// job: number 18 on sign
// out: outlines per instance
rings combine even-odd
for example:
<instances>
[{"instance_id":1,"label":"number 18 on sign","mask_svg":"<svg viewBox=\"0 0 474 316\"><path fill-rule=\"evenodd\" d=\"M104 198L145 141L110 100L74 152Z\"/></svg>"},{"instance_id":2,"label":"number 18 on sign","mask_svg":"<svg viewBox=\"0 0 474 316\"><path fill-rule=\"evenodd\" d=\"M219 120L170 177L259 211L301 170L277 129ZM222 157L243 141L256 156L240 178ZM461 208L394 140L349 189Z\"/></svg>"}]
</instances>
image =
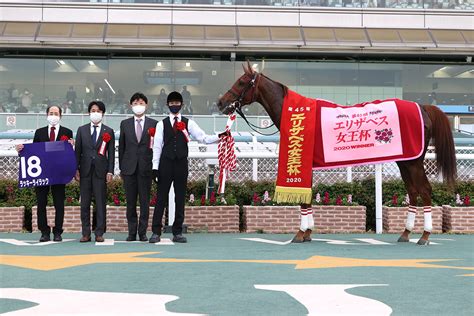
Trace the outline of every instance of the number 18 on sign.
<instances>
[{"instance_id":1,"label":"number 18 on sign","mask_svg":"<svg viewBox=\"0 0 474 316\"><path fill-rule=\"evenodd\" d=\"M20 187L39 186L44 186L49 184L49 178L37 178L42 174L41 161L40 157L34 156L27 157L29 158L24 157L20 157L20 178L19 185ZM32 180L27 180L27 178L35 178Z\"/></svg>"},{"instance_id":2,"label":"number 18 on sign","mask_svg":"<svg viewBox=\"0 0 474 316\"><path fill-rule=\"evenodd\" d=\"M77 168L74 152L71 145L66 142L63 141L59 142L43 142L26 144L20 154L19 179L19 188L43 186L58 184L66 184L72 180Z\"/></svg>"}]
</instances>

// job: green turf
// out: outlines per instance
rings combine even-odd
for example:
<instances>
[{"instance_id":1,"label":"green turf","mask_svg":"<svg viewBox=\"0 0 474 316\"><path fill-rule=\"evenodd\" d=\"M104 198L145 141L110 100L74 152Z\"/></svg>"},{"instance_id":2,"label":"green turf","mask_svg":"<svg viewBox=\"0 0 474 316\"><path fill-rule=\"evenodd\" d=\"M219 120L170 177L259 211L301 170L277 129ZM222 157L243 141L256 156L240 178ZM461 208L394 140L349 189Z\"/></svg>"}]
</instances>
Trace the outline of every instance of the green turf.
<instances>
[{"instance_id":1,"label":"green turf","mask_svg":"<svg viewBox=\"0 0 474 316\"><path fill-rule=\"evenodd\" d=\"M301 315L307 313L306 307L284 292L268 291L255 289L254 285L285 284L389 284L382 287L363 287L348 289L348 293L381 301L393 308L393 315L471 315L474 308L474 276L460 276L461 274L474 274L473 270L391 267L362 267L307 269L295 269L295 265L261 263L211 262L203 263L131 263L91 264L50 271L44 271L0 265L1 288L49 288L93 291L162 294L175 295L181 299L166 304L167 311L219 315ZM80 244L77 240L45 246L16 246L0 242L0 248L2 255L21 255L52 256L67 255L141 252L162 252L148 257L165 258L231 260L304 260L314 256L323 256L368 259L460 259L452 262L441 262L436 264L452 266L474 267L474 237L470 235L433 235L431 240L440 244L425 247L410 243L397 244L395 235L354 234L342 235L312 235L317 238L352 241L358 245L334 245L322 242L282 245L258 243L238 239L253 237L279 241L291 240L292 235L248 234L187 234L189 243L170 246L163 246L146 243L117 243L113 246L96 246L92 243ZM30 302L0 299L0 313L32 306ZM38 240L39 234L0 234L0 238L11 238L23 240ZM390 243L390 245L371 245L359 242L356 238L372 238ZM126 234L106 234L106 238L113 238L121 241L126 238ZM78 234L64 234L63 238L78 238Z\"/></svg>"}]
</instances>

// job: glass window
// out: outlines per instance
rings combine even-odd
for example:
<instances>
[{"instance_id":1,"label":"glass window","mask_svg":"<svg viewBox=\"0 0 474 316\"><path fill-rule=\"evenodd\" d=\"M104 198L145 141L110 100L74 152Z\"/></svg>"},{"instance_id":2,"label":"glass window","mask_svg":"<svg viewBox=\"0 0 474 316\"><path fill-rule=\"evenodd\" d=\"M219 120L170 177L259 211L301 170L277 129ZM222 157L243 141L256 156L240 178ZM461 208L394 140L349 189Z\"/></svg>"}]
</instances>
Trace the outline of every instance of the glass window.
<instances>
[{"instance_id":1,"label":"glass window","mask_svg":"<svg viewBox=\"0 0 474 316\"><path fill-rule=\"evenodd\" d=\"M124 115L130 115L129 100L133 92L142 91L149 99L149 112L158 118L167 114L166 97L172 90L183 93L185 104L183 111L186 115L214 115L206 131L219 129L213 127L226 117L218 116L217 101L243 73L242 66L247 62L208 59L180 58L119 59L17 58L0 58L0 111L21 115L14 124L0 124L0 130L17 129L33 129L46 123L42 115L49 104L61 105L66 114L63 118L64 124L74 129L88 121L87 116L79 115L87 112L87 106L92 99L103 100L107 108L106 123L117 129ZM422 104L474 106L474 68L468 64L437 64L397 63L386 61L309 61L289 60L251 60L250 65L267 76L308 97L326 99L342 105L350 105L377 99L398 98L415 101ZM263 108L255 103L244 108L246 115L265 115ZM459 122L468 125L472 116L468 115Z\"/></svg>"}]
</instances>

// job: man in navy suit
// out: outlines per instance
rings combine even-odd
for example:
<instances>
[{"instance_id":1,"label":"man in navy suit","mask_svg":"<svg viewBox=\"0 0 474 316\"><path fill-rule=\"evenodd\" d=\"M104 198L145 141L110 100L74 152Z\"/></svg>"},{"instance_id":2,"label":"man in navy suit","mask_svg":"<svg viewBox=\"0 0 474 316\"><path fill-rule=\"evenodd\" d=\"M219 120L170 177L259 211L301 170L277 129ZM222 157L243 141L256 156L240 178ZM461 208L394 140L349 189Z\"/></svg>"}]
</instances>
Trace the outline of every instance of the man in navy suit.
<instances>
[{"instance_id":1,"label":"man in navy suit","mask_svg":"<svg viewBox=\"0 0 474 316\"><path fill-rule=\"evenodd\" d=\"M153 157L152 142L157 121L144 115L148 106L148 99L144 94L137 92L130 98L130 106L135 116L122 121L120 127L119 152L119 165L126 195L127 205L128 236L126 241L135 241L138 232L139 240L143 242L149 241L146 235L149 216L149 206L152 177L152 159ZM137 213L137 196L139 196L140 208L140 216L138 222Z\"/></svg>"},{"instance_id":2,"label":"man in navy suit","mask_svg":"<svg viewBox=\"0 0 474 316\"><path fill-rule=\"evenodd\" d=\"M62 227L64 219L65 184L58 184L56 185L35 187L37 202L37 212L38 228L41 232L40 242L45 242L50 241L51 228L48 226L46 209L49 191L51 190L55 209L55 225L53 229L54 241L58 242L62 241L61 235L63 231ZM74 144L73 139L73 134L71 130L65 127L60 125L60 120L62 116L62 110L59 106L51 105L46 109L48 124L47 126L40 128L35 131L33 142L38 142L59 141L67 138L70 143ZM23 148L23 144L21 144L16 146L17 151L21 151Z\"/></svg>"},{"instance_id":3,"label":"man in navy suit","mask_svg":"<svg viewBox=\"0 0 474 316\"><path fill-rule=\"evenodd\" d=\"M115 152L115 143L114 130L102 123L103 116L106 110L103 102L99 101L92 101L88 106L88 110L91 122L78 128L76 139L75 151L78 169L76 173L76 180L80 181L81 210L82 236L79 242L91 242L91 234L90 207L93 196L95 200L96 210L96 218L95 241L100 242L105 241L103 235L105 230L106 208L106 192L107 188L106 183L111 181L114 172Z\"/></svg>"}]
</instances>

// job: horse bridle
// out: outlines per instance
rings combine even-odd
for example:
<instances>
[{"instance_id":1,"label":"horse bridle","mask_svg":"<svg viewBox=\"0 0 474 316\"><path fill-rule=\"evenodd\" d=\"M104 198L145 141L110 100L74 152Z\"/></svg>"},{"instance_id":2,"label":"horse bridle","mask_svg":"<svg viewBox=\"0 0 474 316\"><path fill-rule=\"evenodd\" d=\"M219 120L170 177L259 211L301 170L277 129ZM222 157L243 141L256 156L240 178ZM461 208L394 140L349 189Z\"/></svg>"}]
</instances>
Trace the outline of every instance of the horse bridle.
<instances>
[{"instance_id":1,"label":"horse bridle","mask_svg":"<svg viewBox=\"0 0 474 316\"><path fill-rule=\"evenodd\" d=\"M269 136L274 135L280 131L277 130L276 132L269 134L264 134L256 129L267 129L273 127L274 123L266 127L260 127L253 124L249 122L242 110L242 106L252 103L256 101L255 93L258 83L257 79L259 79L259 73L255 72L253 77L248 81L246 86L240 93L236 93L233 89L233 87L227 91L236 98L234 101L227 105L224 110L228 110L228 113L233 113L234 111L238 113L245 121L251 129L257 133L262 135ZM244 99L249 90L253 89L252 97L249 102L244 103Z\"/></svg>"},{"instance_id":2,"label":"horse bridle","mask_svg":"<svg viewBox=\"0 0 474 316\"><path fill-rule=\"evenodd\" d=\"M255 102L255 89L257 85L257 80L259 73L255 72L253 76L246 84L247 84L244 89L243 88L239 95L239 93L234 91L234 87L232 87L228 90L228 94L229 93L236 98L235 100L226 106L225 110L229 110L229 113L233 113L235 111L240 114L242 106L250 103ZM250 102L243 104L244 99L247 93L250 89L254 89ZM249 76L248 74L245 75Z\"/></svg>"}]
</instances>

